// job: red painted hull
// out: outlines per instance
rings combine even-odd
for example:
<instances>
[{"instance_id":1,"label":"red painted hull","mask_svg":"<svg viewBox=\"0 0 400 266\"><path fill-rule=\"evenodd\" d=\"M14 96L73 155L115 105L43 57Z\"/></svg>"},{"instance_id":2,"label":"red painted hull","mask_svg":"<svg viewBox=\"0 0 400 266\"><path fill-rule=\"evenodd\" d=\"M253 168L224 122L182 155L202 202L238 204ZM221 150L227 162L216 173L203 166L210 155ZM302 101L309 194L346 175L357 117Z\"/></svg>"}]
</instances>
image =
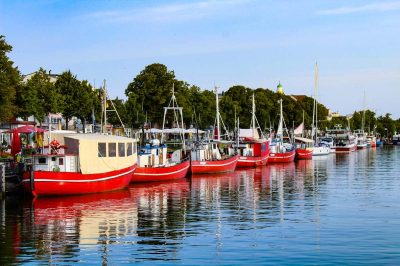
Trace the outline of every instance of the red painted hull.
<instances>
[{"instance_id":1,"label":"red painted hull","mask_svg":"<svg viewBox=\"0 0 400 266\"><path fill-rule=\"evenodd\" d=\"M259 157L251 156L240 156L238 161L237 163L237 167L253 167L266 165L266 164L268 160L268 153L264 155Z\"/></svg>"},{"instance_id":2,"label":"red painted hull","mask_svg":"<svg viewBox=\"0 0 400 266\"><path fill-rule=\"evenodd\" d=\"M238 162L239 156L240 155L236 155L234 156L224 160L204 161L192 161L191 164L191 173L194 174L217 173L231 172L234 171Z\"/></svg>"},{"instance_id":3,"label":"red painted hull","mask_svg":"<svg viewBox=\"0 0 400 266\"><path fill-rule=\"evenodd\" d=\"M336 152L339 153L347 153L352 152L356 150L357 150L357 146L355 145L353 146L349 146L351 147L346 146L340 147L341 146L336 146L335 149Z\"/></svg>"},{"instance_id":4,"label":"red painted hull","mask_svg":"<svg viewBox=\"0 0 400 266\"><path fill-rule=\"evenodd\" d=\"M296 153L294 149L293 151L282 153L270 153L269 160L268 158L268 163L283 163L290 162L294 161Z\"/></svg>"},{"instance_id":5,"label":"red painted hull","mask_svg":"<svg viewBox=\"0 0 400 266\"><path fill-rule=\"evenodd\" d=\"M34 196L56 196L80 194L97 193L122 189L128 186L137 165L132 166L124 169L98 174L84 174L77 172L57 172L37 171L33 172L33 177L34 181L33 190L31 190L30 176L30 172L25 172L22 180L24 188L27 192L29 192Z\"/></svg>"},{"instance_id":6,"label":"red painted hull","mask_svg":"<svg viewBox=\"0 0 400 266\"><path fill-rule=\"evenodd\" d=\"M295 158L299 160L308 160L312 159L312 154L313 154L312 150L302 149L296 149L296 153Z\"/></svg>"},{"instance_id":7,"label":"red painted hull","mask_svg":"<svg viewBox=\"0 0 400 266\"><path fill-rule=\"evenodd\" d=\"M159 181L174 180L186 177L190 167L190 160L187 160L177 165L166 167L137 167L137 168L132 177L131 182L154 182Z\"/></svg>"}]
</instances>

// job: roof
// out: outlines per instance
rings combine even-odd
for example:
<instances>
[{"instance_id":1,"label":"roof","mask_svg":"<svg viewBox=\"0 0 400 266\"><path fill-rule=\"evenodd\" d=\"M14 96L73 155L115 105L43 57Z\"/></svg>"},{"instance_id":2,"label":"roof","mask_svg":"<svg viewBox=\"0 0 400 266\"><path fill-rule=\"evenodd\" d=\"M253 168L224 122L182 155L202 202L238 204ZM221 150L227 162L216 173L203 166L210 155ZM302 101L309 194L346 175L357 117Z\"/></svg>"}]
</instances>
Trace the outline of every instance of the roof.
<instances>
[{"instance_id":1,"label":"roof","mask_svg":"<svg viewBox=\"0 0 400 266\"><path fill-rule=\"evenodd\" d=\"M98 142L101 141L106 141L108 142L113 141L118 142L118 141L122 142L126 142L128 140L136 141L136 139L133 139L125 137L112 135L107 135L95 133L91 134L93 133L85 134L76 133L74 134L69 134L65 136L67 138L79 140L94 141Z\"/></svg>"},{"instance_id":2,"label":"roof","mask_svg":"<svg viewBox=\"0 0 400 266\"><path fill-rule=\"evenodd\" d=\"M295 141L296 140L306 143L310 143L315 142L311 139L300 137L295 137Z\"/></svg>"}]
</instances>

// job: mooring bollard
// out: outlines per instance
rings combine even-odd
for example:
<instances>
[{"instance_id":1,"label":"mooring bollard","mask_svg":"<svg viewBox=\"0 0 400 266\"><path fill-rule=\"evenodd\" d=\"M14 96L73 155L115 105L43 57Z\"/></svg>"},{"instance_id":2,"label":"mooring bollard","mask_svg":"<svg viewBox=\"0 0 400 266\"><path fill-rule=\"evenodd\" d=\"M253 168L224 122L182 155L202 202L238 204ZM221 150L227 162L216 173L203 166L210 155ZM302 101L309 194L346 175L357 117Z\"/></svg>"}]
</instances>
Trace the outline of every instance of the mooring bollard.
<instances>
[{"instance_id":1,"label":"mooring bollard","mask_svg":"<svg viewBox=\"0 0 400 266\"><path fill-rule=\"evenodd\" d=\"M5 194L6 189L4 188L6 188L5 175L6 170L5 169L5 165L2 163L0 163L0 192L2 195Z\"/></svg>"}]
</instances>

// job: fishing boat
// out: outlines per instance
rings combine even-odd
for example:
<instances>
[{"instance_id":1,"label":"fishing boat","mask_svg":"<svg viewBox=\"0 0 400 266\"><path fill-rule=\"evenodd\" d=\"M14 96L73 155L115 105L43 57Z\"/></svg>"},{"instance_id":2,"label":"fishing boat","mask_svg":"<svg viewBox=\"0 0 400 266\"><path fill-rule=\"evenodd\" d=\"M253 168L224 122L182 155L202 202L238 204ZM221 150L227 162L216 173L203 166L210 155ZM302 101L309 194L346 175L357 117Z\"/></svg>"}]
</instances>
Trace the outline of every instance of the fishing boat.
<instances>
[{"instance_id":1,"label":"fishing boat","mask_svg":"<svg viewBox=\"0 0 400 266\"><path fill-rule=\"evenodd\" d=\"M392 144L395 145L400 145L400 134L396 134L396 131L392 138Z\"/></svg>"},{"instance_id":2,"label":"fishing boat","mask_svg":"<svg viewBox=\"0 0 400 266\"><path fill-rule=\"evenodd\" d=\"M311 137L313 140L314 144L314 148L312 152L312 156L322 156L330 154L332 150L329 144L328 145L324 144L324 142L320 140L319 141L318 132L318 103L317 99L318 95L318 86L319 82L318 75L318 65L316 62L315 73L315 83L314 85L315 89L313 103L313 111L312 126L312 130Z\"/></svg>"},{"instance_id":3,"label":"fishing boat","mask_svg":"<svg viewBox=\"0 0 400 266\"><path fill-rule=\"evenodd\" d=\"M327 138L328 137L332 137L334 141L334 146L336 153L347 153L355 151L357 148L356 142L356 138L348 128L344 128L339 124L338 124L332 129L328 129L326 133Z\"/></svg>"},{"instance_id":4,"label":"fishing boat","mask_svg":"<svg viewBox=\"0 0 400 266\"><path fill-rule=\"evenodd\" d=\"M173 87L172 92L172 97L169 103L168 107L164 107L163 125L161 133L161 141L158 139L151 139L144 145L140 147L138 155L138 166L132 177L131 182L154 182L159 181L174 180L186 177L187 174L190 168L190 161L188 155L187 157L184 150L185 144L183 122L182 107L179 107L177 103ZM167 145L164 141L166 116L168 110L172 110L174 113L174 119L178 120L174 122L180 127L179 134L182 147L175 150L170 156L168 153Z\"/></svg>"},{"instance_id":5,"label":"fishing boat","mask_svg":"<svg viewBox=\"0 0 400 266\"><path fill-rule=\"evenodd\" d=\"M377 140L376 136L372 135L367 135L366 139L367 143L367 147L368 146L372 148L376 147L377 145Z\"/></svg>"},{"instance_id":6,"label":"fishing boat","mask_svg":"<svg viewBox=\"0 0 400 266\"><path fill-rule=\"evenodd\" d=\"M238 143L235 144L239 157L237 164L237 167L253 167L265 165L267 163L269 155L269 140L265 138L259 127L255 114L255 106L254 93L252 99L252 117L251 124L249 129L238 129Z\"/></svg>"},{"instance_id":7,"label":"fishing boat","mask_svg":"<svg viewBox=\"0 0 400 266\"><path fill-rule=\"evenodd\" d=\"M35 196L55 196L92 193L102 192L116 190L125 188L129 183L136 168L137 162L137 154L136 150L137 140L125 137L99 134L73 134L67 134L63 137L65 145L56 147L46 154L36 154L29 157L25 158L25 170L22 181L25 190Z\"/></svg>"},{"instance_id":8,"label":"fishing boat","mask_svg":"<svg viewBox=\"0 0 400 266\"><path fill-rule=\"evenodd\" d=\"M289 137L289 143L283 141L283 131L284 123L283 114L282 99L280 99L280 118L277 132L275 138L273 138L270 147L270 151L268 161L270 163L283 163L290 162L294 161L296 152L294 146L291 142Z\"/></svg>"},{"instance_id":9,"label":"fishing boat","mask_svg":"<svg viewBox=\"0 0 400 266\"><path fill-rule=\"evenodd\" d=\"M295 159L312 159L314 147L314 141L311 139L306 138L302 137L295 137L296 151Z\"/></svg>"},{"instance_id":10,"label":"fishing boat","mask_svg":"<svg viewBox=\"0 0 400 266\"><path fill-rule=\"evenodd\" d=\"M354 133L356 137L357 141L357 148L358 150L362 149L366 149L368 147L367 138L365 133L362 129L360 130L355 130Z\"/></svg>"},{"instance_id":11,"label":"fishing boat","mask_svg":"<svg viewBox=\"0 0 400 266\"><path fill-rule=\"evenodd\" d=\"M213 139L209 141L196 141L191 151L191 174L202 174L206 173L210 174L215 173L231 172L235 170L239 157L236 153L232 145L234 141L230 140L225 140L221 139L220 129L220 125L221 121L226 133L227 131L224 124L219 112L219 102L217 90L217 87L215 87L216 101L216 122Z\"/></svg>"}]
</instances>

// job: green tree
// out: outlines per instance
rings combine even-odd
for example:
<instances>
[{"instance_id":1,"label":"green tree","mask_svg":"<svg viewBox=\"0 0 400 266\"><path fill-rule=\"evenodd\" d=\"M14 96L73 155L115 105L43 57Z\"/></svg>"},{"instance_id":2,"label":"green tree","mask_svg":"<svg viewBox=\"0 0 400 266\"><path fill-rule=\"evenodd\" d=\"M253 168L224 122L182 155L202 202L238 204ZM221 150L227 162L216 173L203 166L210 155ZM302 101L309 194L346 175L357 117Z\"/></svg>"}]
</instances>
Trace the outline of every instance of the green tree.
<instances>
[{"instance_id":1,"label":"green tree","mask_svg":"<svg viewBox=\"0 0 400 266\"><path fill-rule=\"evenodd\" d=\"M10 119L16 114L17 110L15 103L15 98L17 87L20 86L21 78L19 71L16 67L13 66L14 63L8 58L7 53L12 52L12 46L6 43L4 35L0 35L0 111L0 121L5 121Z\"/></svg>"},{"instance_id":2,"label":"green tree","mask_svg":"<svg viewBox=\"0 0 400 266\"><path fill-rule=\"evenodd\" d=\"M17 102L19 106L19 115L26 118L32 114L40 123L43 122L44 117L50 113L55 113L61 111L60 106L61 106L62 98L61 94L57 91L54 85L50 80L49 74L41 67L26 83L17 90Z\"/></svg>"},{"instance_id":3,"label":"green tree","mask_svg":"<svg viewBox=\"0 0 400 266\"><path fill-rule=\"evenodd\" d=\"M81 107L82 101L78 100L81 95L81 83L76 77L72 75L70 70L64 72L60 75L55 83L56 89L61 93L63 101L62 112L64 117L66 121L66 126L73 116L79 116L78 111Z\"/></svg>"}]
</instances>

